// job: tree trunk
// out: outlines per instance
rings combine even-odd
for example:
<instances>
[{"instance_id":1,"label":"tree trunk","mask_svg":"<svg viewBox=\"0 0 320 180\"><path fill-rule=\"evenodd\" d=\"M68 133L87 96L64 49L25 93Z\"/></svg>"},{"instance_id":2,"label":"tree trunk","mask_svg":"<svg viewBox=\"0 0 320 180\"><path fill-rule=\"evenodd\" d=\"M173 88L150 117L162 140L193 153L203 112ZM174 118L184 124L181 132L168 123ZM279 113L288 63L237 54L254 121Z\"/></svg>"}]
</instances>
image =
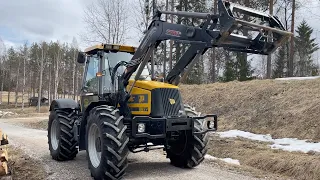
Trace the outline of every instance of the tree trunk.
<instances>
[{"instance_id":1,"label":"tree trunk","mask_svg":"<svg viewBox=\"0 0 320 180\"><path fill-rule=\"evenodd\" d=\"M11 64L9 61L9 66L8 81L9 84L8 85L8 105L10 105L10 100L11 86Z\"/></svg>"},{"instance_id":2,"label":"tree trunk","mask_svg":"<svg viewBox=\"0 0 320 180\"><path fill-rule=\"evenodd\" d=\"M216 77L217 72L216 71L216 51L214 47L212 49L212 55L211 59L212 58L211 66L210 70L211 68L211 79L212 83L215 83L217 78ZM214 5L213 10L214 8L214 14L218 13L217 12L217 0L214 0Z\"/></svg>"},{"instance_id":3,"label":"tree trunk","mask_svg":"<svg viewBox=\"0 0 320 180\"><path fill-rule=\"evenodd\" d=\"M43 48L45 47L42 47L41 59L40 66L40 71L39 84L38 99L38 110L39 114L41 111L40 106L41 108L42 89L42 81L43 77L44 63L44 50Z\"/></svg>"},{"instance_id":4,"label":"tree trunk","mask_svg":"<svg viewBox=\"0 0 320 180\"><path fill-rule=\"evenodd\" d=\"M24 57L23 60L23 80L22 95L22 110L24 110L24 97L26 82L26 76L25 73L26 75L25 69L26 65L25 60L26 62L26 57Z\"/></svg>"},{"instance_id":5,"label":"tree trunk","mask_svg":"<svg viewBox=\"0 0 320 180\"><path fill-rule=\"evenodd\" d=\"M59 98L58 94L59 78L59 57L60 59L59 55L59 51L58 53L58 57L56 58L56 62L55 77L55 81L54 85L55 83L54 92L54 97L55 99Z\"/></svg>"},{"instance_id":6,"label":"tree trunk","mask_svg":"<svg viewBox=\"0 0 320 180\"><path fill-rule=\"evenodd\" d=\"M48 91L48 101L50 105L52 99L51 98L51 65L49 65L49 76L48 80L49 78L48 82L49 80Z\"/></svg>"},{"instance_id":7,"label":"tree trunk","mask_svg":"<svg viewBox=\"0 0 320 180\"><path fill-rule=\"evenodd\" d=\"M2 104L2 95L4 87L4 73L5 75L3 68L2 70L1 73L2 71L1 78L1 84L0 89L1 87L0 92L0 104Z\"/></svg>"},{"instance_id":8,"label":"tree trunk","mask_svg":"<svg viewBox=\"0 0 320 180\"><path fill-rule=\"evenodd\" d=\"M291 47L290 45L290 51L289 68L289 77L293 77L294 75L293 73L294 69L294 65L293 67L294 61L294 32L295 28L294 30L295 22L295 8L296 8L295 4L295 0L293 0L292 3L292 13L291 18L292 16L291 27L291 32L293 35L291 38L290 43Z\"/></svg>"},{"instance_id":9,"label":"tree trunk","mask_svg":"<svg viewBox=\"0 0 320 180\"><path fill-rule=\"evenodd\" d=\"M66 85L65 79L63 79L62 84L63 82L62 91L63 98L66 98L66 92L65 94L66 89L65 88L65 83Z\"/></svg>"},{"instance_id":10,"label":"tree trunk","mask_svg":"<svg viewBox=\"0 0 320 180\"><path fill-rule=\"evenodd\" d=\"M44 70L40 69L40 77L39 84L38 99L38 111L40 114L41 100L41 96L42 92L41 94L42 89L42 85L43 71ZM41 66L43 66L43 62L41 60Z\"/></svg>"},{"instance_id":11,"label":"tree trunk","mask_svg":"<svg viewBox=\"0 0 320 180\"><path fill-rule=\"evenodd\" d=\"M76 70L77 70L75 74L76 79L75 77L76 82L74 83L76 84L75 87L76 85L75 91L76 92L74 92L76 97L76 101L78 101L78 91L79 87L78 83L79 79L78 74L78 69L79 69L76 64Z\"/></svg>"},{"instance_id":12,"label":"tree trunk","mask_svg":"<svg viewBox=\"0 0 320 180\"><path fill-rule=\"evenodd\" d=\"M18 104L18 99L19 95L18 94L19 90L18 92L19 83L19 79L20 65L20 60L18 60L18 65L17 69L18 67L16 81L15 96L15 108L17 108Z\"/></svg>"},{"instance_id":13,"label":"tree trunk","mask_svg":"<svg viewBox=\"0 0 320 180\"><path fill-rule=\"evenodd\" d=\"M76 68L76 52L74 48L73 66L73 70L72 79L72 84L73 98L75 100L76 93L75 90L75 81L76 77L75 76L76 72L75 74Z\"/></svg>"}]
</instances>

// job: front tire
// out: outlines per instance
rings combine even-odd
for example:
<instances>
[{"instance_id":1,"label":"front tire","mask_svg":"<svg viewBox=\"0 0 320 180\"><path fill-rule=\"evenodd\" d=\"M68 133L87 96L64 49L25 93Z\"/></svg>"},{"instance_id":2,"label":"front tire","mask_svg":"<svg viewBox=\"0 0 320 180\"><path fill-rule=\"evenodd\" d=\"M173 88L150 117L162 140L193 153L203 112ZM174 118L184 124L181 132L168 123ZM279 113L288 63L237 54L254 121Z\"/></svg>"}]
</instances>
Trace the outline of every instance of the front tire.
<instances>
[{"instance_id":1,"label":"front tire","mask_svg":"<svg viewBox=\"0 0 320 180\"><path fill-rule=\"evenodd\" d=\"M198 166L204 159L204 157L207 152L207 147L208 139L207 134L197 135L193 135L192 137L191 133L182 133L181 131L179 138L179 140L170 144L169 143L170 149L167 150L167 153L170 159L171 164L177 167L184 168L192 168ZM187 115L191 117L199 116L201 114L194 110L195 109L188 105L185 105L185 110ZM195 120L194 123L194 132L199 132L203 130L203 120Z\"/></svg>"},{"instance_id":2,"label":"front tire","mask_svg":"<svg viewBox=\"0 0 320 180\"><path fill-rule=\"evenodd\" d=\"M78 144L74 136L73 129L74 124L77 117L75 111L71 110L58 110L54 111L51 111L50 113L48 125L48 141L50 153L53 159L58 161L62 161L71 160L75 158L78 152L77 145Z\"/></svg>"},{"instance_id":3,"label":"front tire","mask_svg":"<svg viewBox=\"0 0 320 180\"><path fill-rule=\"evenodd\" d=\"M126 134L127 127L123 123L123 116L119 116L119 110L114 108L114 107L102 105L92 109L88 118L87 131L86 135L87 143L87 156L89 160L88 164L92 176L96 179L102 179L113 180L122 178L128 165L127 157L129 153L127 145L129 141L129 139Z\"/></svg>"}]
</instances>

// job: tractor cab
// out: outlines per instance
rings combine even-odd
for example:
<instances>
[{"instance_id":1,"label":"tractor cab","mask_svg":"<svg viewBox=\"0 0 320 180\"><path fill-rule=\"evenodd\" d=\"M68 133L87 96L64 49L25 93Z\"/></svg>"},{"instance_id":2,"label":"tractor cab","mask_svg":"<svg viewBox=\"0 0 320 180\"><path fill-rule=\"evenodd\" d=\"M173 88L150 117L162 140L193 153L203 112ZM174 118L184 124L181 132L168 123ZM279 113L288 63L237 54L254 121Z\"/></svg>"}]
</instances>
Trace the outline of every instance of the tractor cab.
<instances>
[{"instance_id":1,"label":"tractor cab","mask_svg":"<svg viewBox=\"0 0 320 180\"><path fill-rule=\"evenodd\" d=\"M97 102L103 99L110 103L110 105L118 104L117 100L119 95L118 94L123 84L120 79L124 72L126 67L126 63L132 59L135 52L136 48L132 46L105 44L88 47L84 52L80 52L78 56L78 63L84 64L84 70L82 86L80 93L81 98L80 102L82 111L89 110L90 108L90 104ZM147 63L142 70L137 81L135 81L137 72L134 72L130 77L128 84L125 88L128 92L132 88L131 96L128 105L131 110L133 115L150 115L151 111L151 90L172 88L177 89L178 87L167 83L156 81L152 81L151 76L150 63ZM135 99L140 99L144 98L145 103L139 104Z\"/></svg>"},{"instance_id":2,"label":"tractor cab","mask_svg":"<svg viewBox=\"0 0 320 180\"><path fill-rule=\"evenodd\" d=\"M114 93L118 88L117 77L123 73L125 69L125 63L131 60L135 52L136 48L132 46L117 45L109 44L102 44L100 45L96 45L86 49L78 55L78 63L85 64L84 70L83 83L82 91L86 93L97 93L101 94L110 93ZM143 70L140 76L140 80L151 80L149 67L147 65ZM129 79L133 80L135 73ZM122 64L118 67L115 67L120 64ZM114 73L113 70L117 70Z\"/></svg>"}]
</instances>

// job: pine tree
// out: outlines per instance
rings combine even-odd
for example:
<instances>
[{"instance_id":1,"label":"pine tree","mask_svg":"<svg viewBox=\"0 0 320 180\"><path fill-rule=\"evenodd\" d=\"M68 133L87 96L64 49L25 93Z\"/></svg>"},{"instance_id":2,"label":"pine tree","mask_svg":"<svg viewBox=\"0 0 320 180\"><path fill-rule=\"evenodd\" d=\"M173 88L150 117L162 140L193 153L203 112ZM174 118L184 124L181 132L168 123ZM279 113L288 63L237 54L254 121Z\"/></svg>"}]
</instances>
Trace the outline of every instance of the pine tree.
<instances>
[{"instance_id":1,"label":"pine tree","mask_svg":"<svg viewBox=\"0 0 320 180\"><path fill-rule=\"evenodd\" d=\"M281 47L280 47L278 52L276 56L275 63L275 69L273 71L273 78L280 78L284 77L285 73L284 71L285 69L286 50L284 49L287 47L283 46Z\"/></svg>"},{"instance_id":2,"label":"pine tree","mask_svg":"<svg viewBox=\"0 0 320 180\"><path fill-rule=\"evenodd\" d=\"M297 31L297 35L295 38L295 48L298 54L299 59L296 65L296 69L298 77L299 76L311 76L314 65L312 57L312 54L318 50L319 49L318 44L314 41L316 40L315 38L311 38L312 32L313 34L313 29L309 26L305 20L303 20L299 26L297 28L296 33Z\"/></svg>"},{"instance_id":3,"label":"pine tree","mask_svg":"<svg viewBox=\"0 0 320 180\"><path fill-rule=\"evenodd\" d=\"M225 52L225 59L226 59L225 63L225 67L222 79L223 82L227 82L236 80L237 79L237 75L236 64L233 60L230 55L230 52L226 51Z\"/></svg>"},{"instance_id":4,"label":"pine tree","mask_svg":"<svg viewBox=\"0 0 320 180\"><path fill-rule=\"evenodd\" d=\"M226 82L232 81L236 80L236 73L234 69L234 65L236 65L231 61L230 60L226 62L224 74L223 81Z\"/></svg>"}]
</instances>

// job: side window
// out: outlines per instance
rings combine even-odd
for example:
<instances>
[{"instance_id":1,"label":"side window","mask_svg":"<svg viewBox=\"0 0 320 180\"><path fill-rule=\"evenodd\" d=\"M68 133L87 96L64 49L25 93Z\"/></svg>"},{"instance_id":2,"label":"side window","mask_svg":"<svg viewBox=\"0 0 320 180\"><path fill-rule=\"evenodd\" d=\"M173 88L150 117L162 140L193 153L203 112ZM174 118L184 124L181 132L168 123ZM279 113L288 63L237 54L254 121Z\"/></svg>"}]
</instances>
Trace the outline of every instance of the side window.
<instances>
[{"instance_id":1,"label":"side window","mask_svg":"<svg viewBox=\"0 0 320 180\"><path fill-rule=\"evenodd\" d=\"M104 69L103 84L103 91L104 93L108 93L112 91L111 86L111 78L110 74L109 63L110 63L106 52L105 54L105 58L104 65L105 65Z\"/></svg>"},{"instance_id":2,"label":"side window","mask_svg":"<svg viewBox=\"0 0 320 180\"><path fill-rule=\"evenodd\" d=\"M98 71L99 66L98 65L98 59L94 57L91 57L89 62L86 77L86 83L85 83L87 90L87 92L92 93L97 93L98 91L98 77L97 79L96 74Z\"/></svg>"}]
</instances>

